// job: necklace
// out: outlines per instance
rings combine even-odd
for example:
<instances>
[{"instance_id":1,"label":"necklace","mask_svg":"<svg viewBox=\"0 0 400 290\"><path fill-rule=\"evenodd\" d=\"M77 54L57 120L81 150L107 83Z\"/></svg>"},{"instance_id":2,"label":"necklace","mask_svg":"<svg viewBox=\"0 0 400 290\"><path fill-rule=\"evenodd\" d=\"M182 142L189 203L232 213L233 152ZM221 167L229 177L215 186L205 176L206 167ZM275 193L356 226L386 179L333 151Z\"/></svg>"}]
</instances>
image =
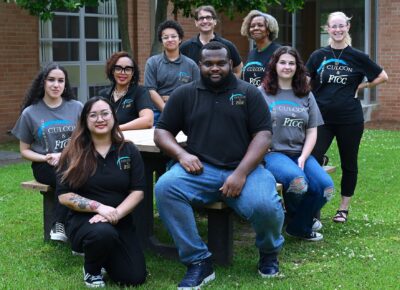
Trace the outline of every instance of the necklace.
<instances>
[{"instance_id":1,"label":"necklace","mask_svg":"<svg viewBox=\"0 0 400 290\"><path fill-rule=\"evenodd\" d=\"M122 101L126 94L128 90L128 88L120 92L115 88L111 97L110 98L111 103L117 104L115 103L119 102L118 103L116 110L115 109L116 113L117 113L122 102Z\"/></svg>"},{"instance_id":2,"label":"necklace","mask_svg":"<svg viewBox=\"0 0 400 290\"><path fill-rule=\"evenodd\" d=\"M115 88L113 92L113 96L116 103L120 98L121 98L125 96L128 90L128 88L124 89L123 91L119 91Z\"/></svg>"},{"instance_id":3,"label":"necklace","mask_svg":"<svg viewBox=\"0 0 400 290\"><path fill-rule=\"evenodd\" d=\"M335 59L336 59L335 64L336 66L339 65L340 58L343 52L346 48L347 46L341 50L341 51L338 57L337 58L332 47L331 45L330 47L331 51Z\"/></svg>"}]
</instances>

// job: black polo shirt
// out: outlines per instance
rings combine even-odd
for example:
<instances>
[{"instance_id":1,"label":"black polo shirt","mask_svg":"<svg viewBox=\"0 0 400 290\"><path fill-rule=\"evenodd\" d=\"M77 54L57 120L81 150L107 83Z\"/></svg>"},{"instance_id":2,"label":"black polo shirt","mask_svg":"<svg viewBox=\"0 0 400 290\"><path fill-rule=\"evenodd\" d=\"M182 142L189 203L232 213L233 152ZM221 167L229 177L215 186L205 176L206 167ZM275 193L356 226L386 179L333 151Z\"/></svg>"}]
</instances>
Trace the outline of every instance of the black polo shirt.
<instances>
[{"instance_id":1,"label":"black polo shirt","mask_svg":"<svg viewBox=\"0 0 400 290\"><path fill-rule=\"evenodd\" d=\"M180 47L180 50L182 54L190 58L197 64L198 64L200 57L200 51L203 46L199 38L200 34L182 43ZM210 41L217 41L222 43L228 47L234 67L238 66L242 61L238 50L234 44L230 41L214 33L214 38Z\"/></svg>"},{"instance_id":2,"label":"black polo shirt","mask_svg":"<svg viewBox=\"0 0 400 290\"><path fill-rule=\"evenodd\" d=\"M109 206L116 207L123 202L126 197L133 191L144 191L145 185L144 165L140 153L134 144L130 142L125 142L120 152L114 144L104 159L97 153L97 168L94 175L89 177L85 184L79 188L72 188L66 183L62 183L58 175L56 191L57 195L72 192L89 199L94 200ZM71 210L72 215L80 213Z\"/></svg>"},{"instance_id":3,"label":"black polo shirt","mask_svg":"<svg viewBox=\"0 0 400 290\"><path fill-rule=\"evenodd\" d=\"M116 112L117 118L120 125L127 123L139 117L139 112L144 109L148 109L152 110L152 104L149 93L147 89L139 85L131 85L128 90L125 96L121 98L115 103L112 97L112 93L114 89L114 86L104 89L98 93L103 97L109 99L112 105Z\"/></svg>"},{"instance_id":4,"label":"black polo shirt","mask_svg":"<svg viewBox=\"0 0 400 290\"><path fill-rule=\"evenodd\" d=\"M209 88L200 80L179 87L172 93L157 124L157 128L168 130L175 136L179 131L183 131L188 137L186 150L195 155L201 160L220 167L232 169L237 167L246 153L253 136L257 132L266 130L271 131L271 119L267 105L260 91L254 86L237 79L231 73L229 83L218 91L214 91Z\"/></svg>"}]
</instances>

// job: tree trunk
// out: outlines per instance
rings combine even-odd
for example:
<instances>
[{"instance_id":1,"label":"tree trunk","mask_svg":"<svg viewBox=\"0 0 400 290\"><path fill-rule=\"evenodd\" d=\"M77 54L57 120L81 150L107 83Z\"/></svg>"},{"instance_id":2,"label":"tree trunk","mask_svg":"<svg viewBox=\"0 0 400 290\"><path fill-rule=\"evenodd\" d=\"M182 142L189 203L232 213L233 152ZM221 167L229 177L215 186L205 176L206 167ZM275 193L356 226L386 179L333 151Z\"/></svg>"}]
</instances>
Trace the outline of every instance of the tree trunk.
<instances>
[{"instance_id":1,"label":"tree trunk","mask_svg":"<svg viewBox=\"0 0 400 290\"><path fill-rule=\"evenodd\" d=\"M159 54L162 50L162 46L158 39L157 31L159 24L166 20L167 16L167 14L168 0L158 0L157 2L156 13L154 29L154 36L152 44L151 55Z\"/></svg>"},{"instance_id":2,"label":"tree trunk","mask_svg":"<svg viewBox=\"0 0 400 290\"><path fill-rule=\"evenodd\" d=\"M122 50L126 51L127 52L131 55L132 55L132 49L129 37L128 23L127 10L127 0L118 0L117 2L116 0L118 19L118 24L120 36L122 43Z\"/></svg>"}]
</instances>

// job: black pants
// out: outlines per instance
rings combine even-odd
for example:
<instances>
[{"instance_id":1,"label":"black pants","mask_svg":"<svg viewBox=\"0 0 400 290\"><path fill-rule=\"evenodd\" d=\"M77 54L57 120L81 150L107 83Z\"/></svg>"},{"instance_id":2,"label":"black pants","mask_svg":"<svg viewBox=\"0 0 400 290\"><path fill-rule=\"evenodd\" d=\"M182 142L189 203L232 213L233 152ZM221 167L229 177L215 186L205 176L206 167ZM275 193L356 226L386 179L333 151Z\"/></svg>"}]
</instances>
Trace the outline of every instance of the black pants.
<instances>
[{"instance_id":1,"label":"black pants","mask_svg":"<svg viewBox=\"0 0 400 290\"><path fill-rule=\"evenodd\" d=\"M358 123L356 124L327 124L318 127L318 133L317 142L312 153L321 165L322 163L323 155L327 152L332 142L334 137L336 137L337 144L339 152L342 172L341 187L341 195L344 196L349 197L353 196L357 184L358 166L358 156L359 148L364 129L364 123Z\"/></svg>"},{"instance_id":2,"label":"black pants","mask_svg":"<svg viewBox=\"0 0 400 290\"><path fill-rule=\"evenodd\" d=\"M32 162L31 169L32 167L33 174L36 180L41 183L50 185L55 191L56 185L56 175L54 167L45 162ZM53 223L58 222L65 224L65 222L69 209L65 206L59 203L58 197L54 192L54 204L55 206L53 212Z\"/></svg>"},{"instance_id":3,"label":"black pants","mask_svg":"<svg viewBox=\"0 0 400 290\"><path fill-rule=\"evenodd\" d=\"M101 223L90 224L88 221L94 214L77 213L70 216L66 226L72 249L78 251L83 251L85 255L84 267L87 272L93 275L99 275L102 267L105 268L111 280L119 284L130 286L134 286L144 283L147 275L144 255L139 244L131 218L127 216L128 222L124 222L115 226L108 223Z\"/></svg>"}]
</instances>

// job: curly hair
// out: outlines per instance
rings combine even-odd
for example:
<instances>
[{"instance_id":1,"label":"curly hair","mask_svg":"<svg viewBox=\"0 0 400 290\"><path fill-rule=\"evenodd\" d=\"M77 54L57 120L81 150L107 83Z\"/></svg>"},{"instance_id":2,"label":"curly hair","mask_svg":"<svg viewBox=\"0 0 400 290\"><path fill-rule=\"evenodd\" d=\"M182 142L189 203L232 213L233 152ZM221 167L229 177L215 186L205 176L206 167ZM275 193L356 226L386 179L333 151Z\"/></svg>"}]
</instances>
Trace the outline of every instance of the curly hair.
<instances>
[{"instance_id":1,"label":"curly hair","mask_svg":"<svg viewBox=\"0 0 400 290\"><path fill-rule=\"evenodd\" d=\"M307 70L299 54L296 49L289 46L282 46L275 51L271 57L268 66L267 72L261 84L267 94L272 95L276 95L279 88L278 77L276 68L278 62L280 58L283 54L288 54L294 57L296 62L296 71L292 79L292 87L294 94L298 97L303 97L308 95L311 90L309 82L307 78Z\"/></svg>"},{"instance_id":2,"label":"curly hair","mask_svg":"<svg viewBox=\"0 0 400 290\"><path fill-rule=\"evenodd\" d=\"M46 79L51 71L56 69L60 70L64 73L65 79L65 85L64 90L61 95L62 99L67 100L76 99L76 96L74 94L70 85L68 74L65 68L61 66L54 62L48 64L41 70L33 81L25 96L21 106L21 112L26 108L31 105L38 103L44 97L45 93L45 83Z\"/></svg>"},{"instance_id":3,"label":"curly hair","mask_svg":"<svg viewBox=\"0 0 400 290\"><path fill-rule=\"evenodd\" d=\"M140 73L139 68L133 57L127 52L123 51L118 51L120 52L116 52L110 56L107 60L105 70L107 77L114 85L115 83L115 79L113 73L114 71L114 67L119 59L123 57L126 57L130 59L132 63L133 69L133 76L130 82L130 85L137 85L140 79Z\"/></svg>"},{"instance_id":4,"label":"curly hair","mask_svg":"<svg viewBox=\"0 0 400 290\"><path fill-rule=\"evenodd\" d=\"M166 29L170 28L176 30L176 31L178 34L180 40L182 40L184 36L184 32L181 25L177 22L173 20L167 20L163 22L158 26L158 28L157 33L159 42L162 42L162 32Z\"/></svg>"},{"instance_id":5,"label":"curly hair","mask_svg":"<svg viewBox=\"0 0 400 290\"><path fill-rule=\"evenodd\" d=\"M77 188L83 185L87 180L91 176L95 173L97 166L97 161L96 152L88 126L88 116L93 105L97 102L102 101L108 104L113 116L114 124L111 130L111 138L112 144L116 145L120 151L125 141L118 124L116 114L109 100L102 97L95 96L97 97L90 98L85 104L82 110L79 121L71 137L71 140L63 151L57 168L57 172L61 173L61 181L68 183L72 188Z\"/></svg>"},{"instance_id":6,"label":"curly hair","mask_svg":"<svg viewBox=\"0 0 400 290\"><path fill-rule=\"evenodd\" d=\"M269 32L270 32L268 37L270 41L272 41L278 38L279 30L279 26L277 21L272 15L256 10L251 10L243 20L243 22L241 28L241 35L246 37L251 38L250 33L249 31L251 22L255 17L259 17L259 16L263 17L265 21L265 25Z\"/></svg>"}]
</instances>

